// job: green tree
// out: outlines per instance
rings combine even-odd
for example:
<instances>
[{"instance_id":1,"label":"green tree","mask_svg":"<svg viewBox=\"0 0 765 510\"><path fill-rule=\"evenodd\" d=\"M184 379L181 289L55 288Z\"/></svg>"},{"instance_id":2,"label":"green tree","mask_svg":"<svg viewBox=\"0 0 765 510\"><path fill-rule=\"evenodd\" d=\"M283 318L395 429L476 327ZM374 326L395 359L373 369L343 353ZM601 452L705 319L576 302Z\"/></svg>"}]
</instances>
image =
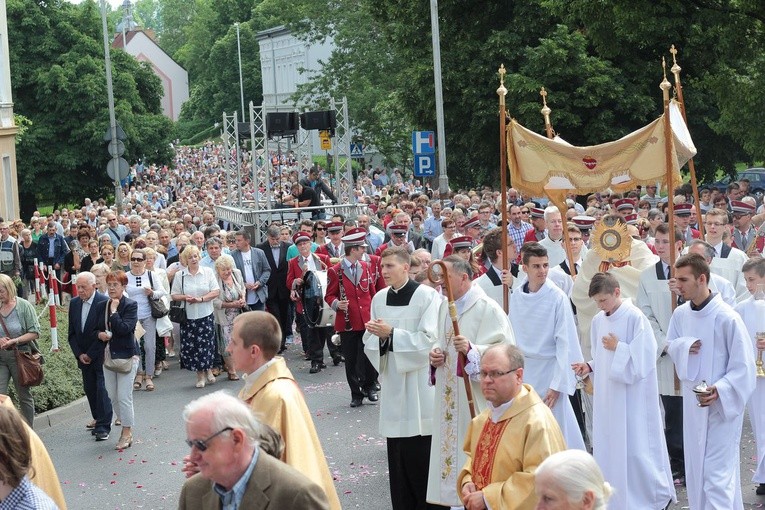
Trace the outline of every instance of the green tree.
<instances>
[{"instance_id":1,"label":"green tree","mask_svg":"<svg viewBox=\"0 0 765 510\"><path fill-rule=\"evenodd\" d=\"M24 137L17 143L17 162L20 179L22 213L25 218L35 209L39 200L51 200L56 203L79 202L86 196L101 196L107 194L111 188L105 169L109 156L101 139L108 126L108 114L100 12L93 0L87 0L78 7L65 2L36 2L29 0L9 0L8 5L9 32L15 35L9 42L11 56L13 92L16 111L31 121ZM173 154L168 150L173 123L160 112L161 84L148 66L118 50L112 52L113 77L116 116L128 136L125 158L131 161L143 155L151 155L158 163L169 163Z\"/></svg>"}]
</instances>

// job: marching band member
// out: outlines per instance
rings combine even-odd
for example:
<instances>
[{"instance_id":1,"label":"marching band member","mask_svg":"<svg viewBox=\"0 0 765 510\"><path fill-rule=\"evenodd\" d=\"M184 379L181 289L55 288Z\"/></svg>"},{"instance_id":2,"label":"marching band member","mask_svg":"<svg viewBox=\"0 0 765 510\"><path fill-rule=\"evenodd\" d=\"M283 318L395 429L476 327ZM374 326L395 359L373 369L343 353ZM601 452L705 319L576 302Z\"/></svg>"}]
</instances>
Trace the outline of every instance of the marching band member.
<instances>
[{"instance_id":1,"label":"marching band member","mask_svg":"<svg viewBox=\"0 0 765 510\"><path fill-rule=\"evenodd\" d=\"M287 280L287 285L291 292L291 298L296 304L296 310L298 314L304 314L302 299L304 279L305 273L309 271L325 271L329 265L329 258L325 255L317 253L311 253L311 238L307 233L297 232L293 237L293 243L297 246L299 255L289 261ZM331 334L327 332L332 328L316 327L302 320L301 337L304 342L308 341L307 356L311 363L310 374L319 373L327 365L323 363L324 352L324 344L327 343L335 365L339 364L339 348L331 343Z\"/></svg>"},{"instance_id":2,"label":"marching band member","mask_svg":"<svg viewBox=\"0 0 765 510\"><path fill-rule=\"evenodd\" d=\"M342 353L345 358L346 378L351 391L351 407L361 406L365 397L372 402L378 402L378 396L375 387L377 373L364 352L363 336L365 331L365 324L370 321L371 301L377 290L371 266L362 260L366 247L366 231L361 228L355 228L348 231L342 238L345 254L342 260L328 269L328 285L325 301L336 311L335 330L340 336Z\"/></svg>"}]
</instances>

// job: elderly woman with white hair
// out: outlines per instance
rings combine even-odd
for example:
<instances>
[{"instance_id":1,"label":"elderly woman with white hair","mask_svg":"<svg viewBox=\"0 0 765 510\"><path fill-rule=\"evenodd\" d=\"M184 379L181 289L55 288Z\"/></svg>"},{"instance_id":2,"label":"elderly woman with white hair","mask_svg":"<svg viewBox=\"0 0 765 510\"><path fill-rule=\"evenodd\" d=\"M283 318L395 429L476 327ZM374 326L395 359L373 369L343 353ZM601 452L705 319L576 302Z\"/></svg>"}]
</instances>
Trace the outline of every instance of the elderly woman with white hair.
<instances>
[{"instance_id":1,"label":"elderly woman with white hair","mask_svg":"<svg viewBox=\"0 0 765 510\"><path fill-rule=\"evenodd\" d=\"M234 319L242 313L242 309L246 304L246 291L244 281L240 270L235 267L234 259L230 255L222 254L214 263L218 284L220 288L220 294L213 301L215 320L218 327L218 352L223 358L224 366L228 374L228 379L234 381L239 379L231 362L227 347L230 342Z\"/></svg>"},{"instance_id":2,"label":"elderly woman with white hair","mask_svg":"<svg viewBox=\"0 0 765 510\"><path fill-rule=\"evenodd\" d=\"M535 472L536 493L538 497L537 510L606 510L608 500L613 491L609 483L604 480L601 470L591 455L581 450L570 449L562 451L551 455L540 464Z\"/></svg>"}]
</instances>

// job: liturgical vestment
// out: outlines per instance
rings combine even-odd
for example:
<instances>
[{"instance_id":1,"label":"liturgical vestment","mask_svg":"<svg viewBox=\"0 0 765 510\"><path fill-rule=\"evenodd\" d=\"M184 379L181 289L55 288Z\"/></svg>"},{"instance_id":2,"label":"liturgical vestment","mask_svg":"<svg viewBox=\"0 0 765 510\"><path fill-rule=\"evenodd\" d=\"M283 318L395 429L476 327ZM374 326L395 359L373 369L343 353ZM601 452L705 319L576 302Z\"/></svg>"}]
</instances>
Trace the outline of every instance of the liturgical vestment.
<instances>
[{"instance_id":1,"label":"liturgical vestment","mask_svg":"<svg viewBox=\"0 0 765 510\"><path fill-rule=\"evenodd\" d=\"M675 364L678 377L682 383L684 443L687 493L691 510L712 508L730 510L743 508L741 492L739 452L744 410L755 386L755 368L751 342L741 317L728 305L724 303L717 293L699 310L692 309L689 301L676 309L671 318L667 335L669 353ZM708 407L698 407L693 388L703 381L716 387L719 397ZM690 347L697 339L702 342L698 354L689 354Z\"/></svg>"},{"instance_id":2,"label":"liturgical vestment","mask_svg":"<svg viewBox=\"0 0 765 510\"><path fill-rule=\"evenodd\" d=\"M580 345L570 301L564 292L548 279L536 293L526 292L524 287L513 292L510 302L510 318L517 344L525 356L524 381L531 385L542 398L550 388L561 393L551 412L558 421L568 448L585 449L584 441L568 396L573 394L576 388L576 380L570 364L584 361Z\"/></svg>"},{"instance_id":3,"label":"liturgical vestment","mask_svg":"<svg viewBox=\"0 0 765 510\"><path fill-rule=\"evenodd\" d=\"M623 510L663 509L670 500L675 501L676 497L663 428L656 374L656 342L649 321L638 308L625 300L610 316L602 311L593 319L591 329L594 387L593 454L607 481L616 489L608 505ZM618 341L615 351L609 351L603 345L602 338L610 334L615 335Z\"/></svg>"},{"instance_id":4,"label":"liturgical vestment","mask_svg":"<svg viewBox=\"0 0 765 510\"><path fill-rule=\"evenodd\" d=\"M748 402L749 414L757 449L757 467L752 478L752 482L760 484L765 483L765 378L757 377L756 386ZM749 334L753 355L757 358L756 336L757 332L765 332L765 300L756 300L751 297L735 306L735 310L740 314Z\"/></svg>"},{"instance_id":5,"label":"liturgical vestment","mask_svg":"<svg viewBox=\"0 0 765 510\"><path fill-rule=\"evenodd\" d=\"M251 383L248 379L244 388L240 391L239 398L248 404L262 422L267 424L281 434L285 445L281 460L293 467L324 489L331 509L339 510L341 507L330 471L309 410L301 391L290 370L286 365L284 358L277 356L249 377L256 377Z\"/></svg>"},{"instance_id":6,"label":"liturgical vestment","mask_svg":"<svg viewBox=\"0 0 765 510\"><path fill-rule=\"evenodd\" d=\"M458 373L457 354L452 342L453 326L448 312L449 302L443 301L439 311L439 323L442 327L435 346L445 353L445 364L435 370L435 383L434 424L432 438L427 499L429 503L451 506L462 506L461 500L455 489L458 471L465 461L465 455L461 447L471 419L463 379ZM480 384L474 376L478 373L481 354L491 346L501 343L515 343L512 329L507 316L499 305L486 295L480 287L474 285L466 294L456 301L459 332L471 342L469 356L468 373L472 375L471 382L473 400L477 415L486 408L486 402L481 393Z\"/></svg>"},{"instance_id":7,"label":"liturgical vestment","mask_svg":"<svg viewBox=\"0 0 765 510\"><path fill-rule=\"evenodd\" d=\"M457 479L457 490L461 492L461 486L472 481L481 490L488 505L493 510L534 510L537 500L534 485L534 473L539 464L552 454L566 449L566 445L557 422L550 411L530 385L524 384L510 405L495 423L492 419L491 409L487 409L470 422L463 447L467 458Z\"/></svg>"}]
</instances>

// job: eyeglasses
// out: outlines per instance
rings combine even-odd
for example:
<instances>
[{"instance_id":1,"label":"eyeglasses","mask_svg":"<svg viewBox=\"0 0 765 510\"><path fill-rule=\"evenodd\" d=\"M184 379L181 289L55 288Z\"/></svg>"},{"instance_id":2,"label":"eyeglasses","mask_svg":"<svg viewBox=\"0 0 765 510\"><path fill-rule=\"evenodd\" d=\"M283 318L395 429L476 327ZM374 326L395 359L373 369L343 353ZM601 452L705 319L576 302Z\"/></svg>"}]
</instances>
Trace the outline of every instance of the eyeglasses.
<instances>
[{"instance_id":1,"label":"eyeglasses","mask_svg":"<svg viewBox=\"0 0 765 510\"><path fill-rule=\"evenodd\" d=\"M234 239L229 239L228 241L227 239L227 244L235 244L236 242L236 240Z\"/></svg>"},{"instance_id":2,"label":"eyeglasses","mask_svg":"<svg viewBox=\"0 0 765 510\"><path fill-rule=\"evenodd\" d=\"M734 214L731 216L735 219L740 219L746 216L748 216L748 214Z\"/></svg>"},{"instance_id":3,"label":"eyeglasses","mask_svg":"<svg viewBox=\"0 0 765 510\"><path fill-rule=\"evenodd\" d=\"M131 258L130 261L133 262L142 262L146 259L140 258Z\"/></svg>"},{"instance_id":4,"label":"eyeglasses","mask_svg":"<svg viewBox=\"0 0 765 510\"><path fill-rule=\"evenodd\" d=\"M506 371L490 371L488 372L484 371L480 371L478 375L479 381L488 380L495 380L501 377L514 372L518 370L519 366L518 368L512 370Z\"/></svg>"},{"instance_id":5,"label":"eyeglasses","mask_svg":"<svg viewBox=\"0 0 765 510\"><path fill-rule=\"evenodd\" d=\"M584 240L580 237L572 237L569 239L573 242L580 242Z\"/></svg>"},{"instance_id":6,"label":"eyeglasses","mask_svg":"<svg viewBox=\"0 0 765 510\"><path fill-rule=\"evenodd\" d=\"M232 427L226 427L218 432L203 440L192 440L186 439L185 441L187 445L191 448L195 447L201 452L206 451L208 447L208 443L213 439L223 433L234 430Z\"/></svg>"},{"instance_id":7,"label":"eyeglasses","mask_svg":"<svg viewBox=\"0 0 765 510\"><path fill-rule=\"evenodd\" d=\"M719 227L717 228L724 226L724 224L720 222L707 222L706 221L705 226L710 227Z\"/></svg>"},{"instance_id":8,"label":"eyeglasses","mask_svg":"<svg viewBox=\"0 0 765 510\"><path fill-rule=\"evenodd\" d=\"M319 231L326 231L326 229L324 228L317 228L314 230Z\"/></svg>"}]
</instances>

